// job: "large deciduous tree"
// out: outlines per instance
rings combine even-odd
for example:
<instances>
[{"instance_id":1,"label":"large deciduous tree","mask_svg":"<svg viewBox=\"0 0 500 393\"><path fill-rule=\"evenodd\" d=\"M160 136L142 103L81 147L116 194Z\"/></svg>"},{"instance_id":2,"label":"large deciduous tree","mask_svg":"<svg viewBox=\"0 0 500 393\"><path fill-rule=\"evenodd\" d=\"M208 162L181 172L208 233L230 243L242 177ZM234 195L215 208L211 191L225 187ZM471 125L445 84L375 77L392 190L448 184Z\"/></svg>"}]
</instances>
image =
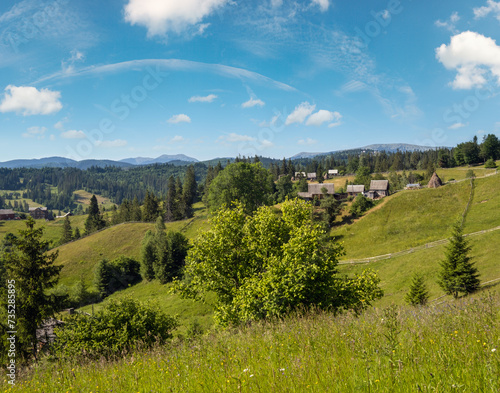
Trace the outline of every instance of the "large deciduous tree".
<instances>
[{"instance_id":1,"label":"large deciduous tree","mask_svg":"<svg viewBox=\"0 0 500 393\"><path fill-rule=\"evenodd\" d=\"M222 171L218 175L211 183L209 187L207 202L212 212L216 211L224 205L230 207L234 201L239 201L242 205L245 212L250 213L254 211L260 206L265 205L269 200L270 196L273 192L274 183L271 173L262 167L261 163L252 164L244 162L237 162L229 165Z\"/></svg>"},{"instance_id":2,"label":"large deciduous tree","mask_svg":"<svg viewBox=\"0 0 500 393\"><path fill-rule=\"evenodd\" d=\"M352 309L359 311L370 305L371 301L383 295L378 286L379 279L371 271L351 279L337 275L337 260L343 249L327 238L322 225L312 222L311 205L296 199L284 201L280 213L269 207L261 207L252 215L246 215L244 205L236 204L233 209L221 208L211 221L211 229L201 234L189 251L184 272L186 280L178 284L179 290L189 297L196 297L211 292L216 293L215 317L218 323L224 326L270 317L279 316L298 308L314 306L324 309Z\"/></svg>"}]
</instances>

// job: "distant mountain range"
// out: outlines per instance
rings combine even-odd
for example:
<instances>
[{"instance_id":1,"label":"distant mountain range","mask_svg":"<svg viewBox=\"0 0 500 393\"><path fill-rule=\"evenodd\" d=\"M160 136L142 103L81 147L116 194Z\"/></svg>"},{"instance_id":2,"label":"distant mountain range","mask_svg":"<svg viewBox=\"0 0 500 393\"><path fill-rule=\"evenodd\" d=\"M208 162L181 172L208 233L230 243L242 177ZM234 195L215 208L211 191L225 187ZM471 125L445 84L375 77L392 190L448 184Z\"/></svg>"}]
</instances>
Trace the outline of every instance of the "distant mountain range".
<instances>
[{"instance_id":1,"label":"distant mountain range","mask_svg":"<svg viewBox=\"0 0 500 393\"><path fill-rule=\"evenodd\" d=\"M112 166L126 168L142 165L146 165L158 163L160 164L164 163L185 164L191 162L198 162L198 160L194 158L186 156L182 154L176 155L163 155L157 158L144 158L146 157L129 158L118 161L108 160L98 160L92 159L88 160L76 161L71 159L60 157L51 157L39 159L22 159L0 162L0 167L9 168L18 168L23 167L32 168L55 167L63 168L70 167L84 170L93 166L100 167Z\"/></svg>"},{"instance_id":2,"label":"distant mountain range","mask_svg":"<svg viewBox=\"0 0 500 393\"><path fill-rule=\"evenodd\" d=\"M126 168L144 165L170 163L176 165L184 165L199 162L197 159L181 154L174 155L162 155L156 158L142 157L128 158L117 161L109 160L99 160L93 159L78 161L61 157L51 157L39 159L22 159L0 162L0 167L9 168L15 168L26 167L30 168L57 167L61 168L70 167L84 170L93 166L100 167L112 166ZM301 152L289 158L296 159L311 158L340 152L359 151L367 150L392 152L401 151L422 151L434 149L430 147L400 143L398 144L373 144L361 148L323 152ZM224 162L228 160L232 161L235 159L229 158L202 161L208 164L216 165L218 161Z\"/></svg>"},{"instance_id":3,"label":"distant mountain range","mask_svg":"<svg viewBox=\"0 0 500 393\"><path fill-rule=\"evenodd\" d=\"M312 157L327 155L344 151L347 152L357 150L386 151L387 152L397 152L398 150L402 152L409 151L422 151L431 150L435 147L422 146L410 144L400 143L396 143L394 144L374 144L354 149L340 150L325 152L301 152L289 158L293 159L308 158L314 158Z\"/></svg>"}]
</instances>

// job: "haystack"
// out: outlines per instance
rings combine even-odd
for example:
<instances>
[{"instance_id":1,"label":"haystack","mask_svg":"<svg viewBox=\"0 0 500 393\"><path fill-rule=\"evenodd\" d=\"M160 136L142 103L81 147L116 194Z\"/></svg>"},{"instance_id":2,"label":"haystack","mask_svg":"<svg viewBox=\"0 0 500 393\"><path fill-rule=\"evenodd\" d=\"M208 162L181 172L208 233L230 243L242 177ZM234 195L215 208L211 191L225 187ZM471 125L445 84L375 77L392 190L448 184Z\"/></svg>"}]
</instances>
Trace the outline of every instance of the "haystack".
<instances>
[{"instance_id":1,"label":"haystack","mask_svg":"<svg viewBox=\"0 0 500 393\"><path fill-rule=\"evenodd\" d=\"M437 188L441 186L442 186L442 182L436 172L434 172L428 184L428 188Z\"/></svg>"}]
</instances>

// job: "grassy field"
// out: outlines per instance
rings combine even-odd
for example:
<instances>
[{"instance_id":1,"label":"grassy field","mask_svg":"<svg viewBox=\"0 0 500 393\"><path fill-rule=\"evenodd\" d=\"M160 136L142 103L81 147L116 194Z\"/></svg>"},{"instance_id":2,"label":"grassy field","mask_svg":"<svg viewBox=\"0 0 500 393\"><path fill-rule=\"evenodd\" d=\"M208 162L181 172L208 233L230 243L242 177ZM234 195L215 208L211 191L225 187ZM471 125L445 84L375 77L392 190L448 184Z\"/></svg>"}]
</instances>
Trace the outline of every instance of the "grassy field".
<instances>
[{"instance_id":1,"label":"grassy field","mask_svg":"<svg viewBox=\"0 0 500 393\"><path fill-rule=\"evenodd\" d=\"M74 285L82 276L87 284L92 284L94 266L103 258L110 260L122 255L139 260L142 239L147 231L154 228L154 223L123 223L103 230L99 232L59 247L59 256L56 263L64 265L61 274L60 283L69 286ZM200 202L194 206L195 214L193 218L165 224L167 229L180 231L191 239L197 234L199 229L208 228L207 211Z\"/></svg>"},{"instance_id":2,"label":"grassy field","mask_svg":"<svg viewBox=\"0 0 500 393\"><path fill-rule=\"evenodd\" d=\"M89 206L90 204L90 200L93 194L83 190L78 190L73 193L75 197L75 203L84 205L84 208ZM105 210L111 209L113 205L116 205L108 198L106 198L99 195L96 195L97 200L100 207L104 207L107 209Z\"/></svg>"},{"instance_id":3,"label":"grassy field","mask_svg":"<svg viewBox=\"0 0 500 393\"><path fill-rule=\"evenodd\" d=\"M332 230L332 235L344 243L347 255L344 259L367 257L400 251L448 237L452 223L462 215L468 202L470 193L470 182L465 181L444 186L437 189L425 189L400 192L389 197L365 216L350 225L345 225ZM464 232L468 233L490 228L500 224L500 176L496 175L485 178L475 180L476 185L473 202L470 208Z\"/></svg>"},{"instance_id":4,"label":"grassy field","mask_svg":"<svg viewBox=\"0 0 500 393\"><path fill-rule=\"evenodd\" d=\"M60 239L62 231L62 227L64 219L62 218L58 218L52 221L36 220L36 228L42 226L45 228L43 237L45 240L52 241L54 245ZM0 242L8 232L17 235L19 230L26 229L26 223L22 220L13 220L11 221L0 221ZM70 220L73 230L78 227L82 233L83 232L85 219L88 216L74 216L70 217Z\"/></svg>"},{"instance_id":5,"label":"grassy field","mask_svg":"<svg viewBox=\"0 0 500 393\"><path fill-rule=\"evenodd\" d=\"M412 308L395 306L383 309L372 309L358 317L351 314L335 315L320 312L292 316L280 321L258 323L238 329L214 332L193 340L175 341L170 344L147 351L137 351L116 361L76 362L47 362L39 364L20 377L16 386L5 391L44 392L301 392L498 392L500 388L500 344L499 293L482 294L435 307Z\"/></svg>"}]
</instances>

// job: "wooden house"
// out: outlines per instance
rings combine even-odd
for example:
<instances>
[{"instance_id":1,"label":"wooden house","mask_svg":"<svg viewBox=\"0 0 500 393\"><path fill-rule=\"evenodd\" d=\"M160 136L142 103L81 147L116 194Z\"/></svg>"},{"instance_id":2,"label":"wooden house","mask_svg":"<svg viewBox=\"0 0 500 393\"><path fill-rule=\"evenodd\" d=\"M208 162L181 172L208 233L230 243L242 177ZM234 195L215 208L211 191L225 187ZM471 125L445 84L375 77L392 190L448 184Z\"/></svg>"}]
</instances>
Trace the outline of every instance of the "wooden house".
<instances>
[{"instance_id":1,"label":"wooden house","mask_svg":"<svg viewBox=\"0 0 500 393\"><path fill-rule=\"evenodd\" d=\"M35 219L48 219L49 217L49 213L47 207L38 207L34 208L29 208L29 214Z\"/></svg>"},{"instance_id":2,"label":"wooden house","mask_svg":"<svg viewBox=\"0 0 500 393\"><path fill-rule=\"evenodd\" d=\"M338 176L339 174L339 173L338 169L329 169L327 173L327 177L330 178L335 177L333 176Z\"/></svg>"},{"instance_id":3,"label":"wooden house","mask_svg":"<svg viewBox=\"0 0 500 393\"><path fill-rule=\"evenodd\" d=\"M299 191L298 196L305 199L314 199L316 196L319 200L323 197L324 193L323 194L323 189L326 189L326 194L329 195L334 195L334 184L332 183L322 183L320 184L308 184L308 191L306 192L300 192Z\"/></svg>"},{"instance_id":4,"label":"wooden house","mask_svg":"<svg viewBox=\"0 0 500 393\"><path fill-rule=\"evenodd\" d=\"M376 199L385 197L389 195L389 181L387 180L372 180L370 183L370 189L366 194L367 197L371 199Z\"/></svg>"},{"instance_id":5,"label":"wooden house","mask_svg":"<svg viewBox=\"0 0 500 393\"><path fill-rule=\"evenodd\" d=\"M307 173L307 179L310 180L315 180L317 179L317 175L316 172L312 172L314 173Z\"/></svg>"},{"instance_id":6,"label":"wooden house","mask_svg":"<svg viewBox=\"0 0 500 393\"><path fill-rule=\"evenodd\" d=\"M347 185L347 189L346 191L349 196L356 196L361 193L362 194L364 194L365 190L365 186L363 185Z\"/></svg>"},{"instance_id":7,"label":"wooden house","mask_svg":"<svg viewBox=\"0 0 500 393\"><path fill-rule=\"evenodd\" d=\"M12 220L16 218L16 213L11 209L0 209L0 220Z\"/></svg>"}]
</instances>

